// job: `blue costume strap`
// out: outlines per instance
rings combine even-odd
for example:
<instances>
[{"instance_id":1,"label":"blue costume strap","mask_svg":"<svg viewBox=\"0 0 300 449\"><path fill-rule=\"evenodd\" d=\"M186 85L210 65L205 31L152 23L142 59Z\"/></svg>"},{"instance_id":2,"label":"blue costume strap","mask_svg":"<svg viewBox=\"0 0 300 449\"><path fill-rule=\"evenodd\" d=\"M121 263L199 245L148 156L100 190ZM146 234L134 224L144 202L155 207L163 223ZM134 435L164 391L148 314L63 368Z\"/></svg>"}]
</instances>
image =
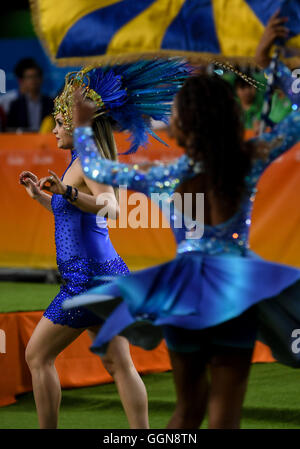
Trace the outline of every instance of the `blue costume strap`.
<instances>
[{"instance_id":1,"label":"blue costume strap","mask_svg":"<svg viewBox=\"0 0 300 449\"><path fill-rule=\"evenodd\" d=\"M93 137L93 132L91 127L81 127L74 130L74 146L79 156L84 173L87 177L103 184L108 184L117 187L125 185L130 189L149 195L153 192L173 192L181 181L190 178L203 171L203 167L200 163L196 163L191 159L186 156L181 157L171 164L163 164L152 166L147 172L143 172L138 164L126 164L108 160L101 157L99 153Z\"/></svg>"},{"instance_id":2,"label":"blue costume strap","mask_svg":"<svg viewBox=\"0 0 300 449\"><path fill-rule=\"evenodd\" d=\"M293 75L289 68L281 61L278 62L276 77L276 83L277 87L281 89L289 98L293 104L292 107L295 111L297 108L297 106L300 106L300 78L297 79L297 75ZM272 76L271 69L269 66L265 71L266 77Z\"/></svg>"},{"instance_id":3,"label":"blue costume strap","mask_svg":"<svg viewBox=\"0 0 300 449\"><path fill-rule=\"evenodd\" d=\"M61 180L62 182L67 171L70 167L74 161L78 156L78 155L74 149L72 150L71 151L71 159L62 176L61 175Z\"/></svg>"}]
</instances>

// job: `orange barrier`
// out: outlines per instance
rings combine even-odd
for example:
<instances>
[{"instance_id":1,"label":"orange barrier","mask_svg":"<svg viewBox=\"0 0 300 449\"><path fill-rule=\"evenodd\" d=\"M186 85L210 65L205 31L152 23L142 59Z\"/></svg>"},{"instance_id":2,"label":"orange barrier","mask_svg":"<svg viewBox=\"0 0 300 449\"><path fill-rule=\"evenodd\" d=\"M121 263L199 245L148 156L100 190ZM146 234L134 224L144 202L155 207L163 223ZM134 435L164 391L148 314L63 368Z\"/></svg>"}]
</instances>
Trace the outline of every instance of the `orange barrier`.
<instances>
[{"instance_id":1,"label":"orange barrier","mask_svg":"<svg viewBox=\"0 0 300 449\"><path fill-rule=\"evenodd\" d=\"M63 173L70 158L69 151L57 150L54 137L50 135L4 135L0 136L0 187L1 193L0 248L0 266L20 266L44 268L55 268L55 256L53 217L37 203L28 197L23 187L18 184L18 175L22 170L27 169L34 172L40 177L48 174L47 169L53 169L59 176ZM299 164L300 160L300 146L298 145L270 166L260 181L253 213L253 224L251 229L250 242L252 249L267 259L300 267L300 235L299 231L300 217L299 201L300 189ZM7 330L7 341L11 346L6 355L0 354L1 364L7 363L0 373L0 385L5 385L2 394L8 394L10 398L23 391L28 391L30 384L24 361L24 348L41 312L25 313L0 314L0 329ZM170 229L127 229L110 229L110 236L115 247L131 268L146 266L173 258L176 248L173 236ZM64 386L90 385L90 375L96 384L103 380L98 359L88 351L88 336L83 335L60 356L62 361L71 350L76 361L76 365L65 369L63 362L60 371ZM152 140L149 150L140 150L136 155L120 157L122 161L133 162L157 159L169 160L182 154L182 150L170 142L171 150ZM267 346L257 343L252 362L270 362L274 361ZM169 369L169 362L163 344L157 371ZM152 369L152 360L147 352L141 359L140 369ZM86 366L91 368L84 371L85 364L78 363L82 367L77 372L77 361L84 354L85 360L90 357L98 363L89 361ZM123 135L116 135L119 151L125 150L128 146ZM170 141L163 132L158 133L164 140ZM25 325L30 322L30 326Z\"/></svg>"},{"instance_id":2,"label":"orange barrier","mask_svg":"<svg viewBox=\"0 0 300 449\"><path fill-rule=\"evenodd\" d=\"M50 135L26 134L22 135L0 134L0 190L7 193L1 197L1 207L2 219L0 223L0 266L15 267L56 268L53 217L46 210L28 196L23 186L18 184L19 173L25 169L36 173L38 177L47 176L49 168L61 176L70 160L70 152L57 149L55 137ZM110 233L112 241L119 253L124 257L131 267L136 265L141 266L147 259L151 263L172 258L175 253L176 248L171 231L167 229L128 229L111 229ZM134 156L121 156L119 160L129 162L138 162L162 158L167 161L177 157L182 154L182 150L173 145L172 151L153 139L150 150L142 150ZM123 152L128 146L127 137L123 134L116 134L116 139L119 151Z\"/></svg>"},{"instance_id":3,"label":"orange barrier","mask_svg":"<svg viewBox=\"0 0 300 449\"><path fill-rule=\"evenodd\" d=\"M30 199L26 193L24 187L18 184L18 175L22 170L27 169L34 172L40 177L48 174L48 167L59 175L63 173L70 158L69 151L57 149L54 136L50 135L27 134L21 135L0 134L0 184L1 198L0 245L0 266L21 266L43 268L56 268L53 217L36 202ZM259 183L259 192L256 198L253 214L250 243L252 248L264 257L274 261L300 266L300 234L297 230L300 222L300 211L298 205L300 189L300 179L298 170L300 158L300 145L298 145L270 166ZM149 265L173 258L176 248L171 229L143 229L119 228L110 230L111 239L118 252L132 268ZM171 145L167 148L152 138L150 149L141 150L135 155L119 157L121 161L136 162L158 159L167 161L182 154L182 150L173 143L164 132L160 131L159 135ZM120 153L128 147L124 134L116 134L116 139Z\"/></svg>"},{"instance_id":4,"label":"orange barrier","mask_svg":"<svg viewBox=\"0 0 300 449\"><path fill-rule=\"evenodd\" d=\"M6 354L0 354L1 369L0 374L0 407L16 402L15 396L32 390L31 376L25 360L25 348L30 337L43 312L36 312L25 312L0 314L0 328L7 334ZM85 332L60 354L56 361L56 366L62 387L69 388L88 386L111 382L112 378L103 367L100 357L90 352L89 348L91 341L89 335ZM145 351L137 347L131 346L131 352L134 363L138 371L142 374L154 373L167 371L171 369L167 350L164 341L155 350ZM257 342L253 357L254 362L265 361L266 356L270 357L270 350Z\"/></svg>"},{"instance_id":5,"label":"orange barrier","mask_svg":"<svg viewBox=\"0 0 300 449\"><path fill-rule=\"evenodd\" d=\"M6 354L0 354L1 367L0 376L0 406L4 406L16 402L15 396L32 390L31 375L25 360L25 349L28 341L35 327L42 316L42 312L38 311L36 312L27 312L0 314L0 329L4 330L7 336L6 347ZM63 388L69 388L94 385L105 383L112 382L112 378L103 367L100 357L92 353L89 349L91 341L86 331L81 336L61 353L56 360L56 366L60 379ZM140 373L145 374L170 370L170 364L167 350L164 343L161 343L159 347L152 351L144 351L137 347L131 347L131 351L134 363L137 369Z\"/></svg>"}]
</instances>

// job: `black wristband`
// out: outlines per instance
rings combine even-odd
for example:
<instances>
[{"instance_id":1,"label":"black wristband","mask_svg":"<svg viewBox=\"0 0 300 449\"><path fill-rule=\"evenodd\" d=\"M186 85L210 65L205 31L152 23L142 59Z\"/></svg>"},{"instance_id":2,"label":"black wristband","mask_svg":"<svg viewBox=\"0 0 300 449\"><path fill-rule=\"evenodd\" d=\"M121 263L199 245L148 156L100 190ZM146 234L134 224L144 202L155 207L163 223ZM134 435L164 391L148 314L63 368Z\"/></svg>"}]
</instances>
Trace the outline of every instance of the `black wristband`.
<instances>
[{"instance_id":1,"label":"black wristband","mask_svg":"<svg viewBox=\"0 0 300 449\"><path fill-rule=\"evenodd\" d=\"M72 191L72 186L68 185L67 184L67 189L65 193L62 196L66 199L71 199Z\"/></svg>"},{"instance_id":2,"label":"black wristband","mask_svg":"<svg viewBox=\"0 0 300 449\"><path fill-rule=\"evenodd\" d=\"M78 190L75 186L74 188L75 190L75 194L73 198L69 198L71 199L69 200L73 202L77 200L78 196Z\"/></svg>"}]
</instances>

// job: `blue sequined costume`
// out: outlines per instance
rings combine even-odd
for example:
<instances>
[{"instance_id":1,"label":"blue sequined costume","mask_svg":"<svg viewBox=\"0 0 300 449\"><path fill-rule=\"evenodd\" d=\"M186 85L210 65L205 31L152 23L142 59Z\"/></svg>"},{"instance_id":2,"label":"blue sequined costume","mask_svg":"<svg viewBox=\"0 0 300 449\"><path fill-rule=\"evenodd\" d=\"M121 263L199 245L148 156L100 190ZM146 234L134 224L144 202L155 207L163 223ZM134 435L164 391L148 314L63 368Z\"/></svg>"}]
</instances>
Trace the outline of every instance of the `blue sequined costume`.
<instances>
[{"instance_id":1,"label":"blue sequined costume","mask_svg":"<svg viewBox=\"0 0 300 449\"><path fill-rule=\"evenodd\" d=\"M292 109L296 110L300 105L300 81L296 73L292 74L289 68L284 65L282 61L278 61L277 70L275 76L275 80L277 87L284 91L292 103ZM267 76L273 76L269 67L265 72Z\"/></svg>"},{"instance_id":2,"label":"blue sequined costume","mask_svg":"<svg viewBox=\"0 0 300 449\"><path fill-rule=\"evenodd\" d=\"M94 288L72 300L74 305L85 305L103 318L108 318L100 331L91 348L94 352L103 353L107 344L116 334L125 335L131 343L150 349L156 346L163 336L159 327L163 327L168 347L180 351L192 351L198 348L193 345L196 332L205 332L214 343L226 346L253 347L256 338L269 345L275 358L282 363L292 366L300 366L300 357L292 348L292 331L300 326L300 269L266 261L250 250L248 242L252 208L258 181L263 172L273 160L293 146L300 138L300 114L294 111L271 132L258 138L275 144L266 161L260 160L253 163L252 168L245 180L247 191L237 212L227 221L215 226L204 226L204 236L198 239L186 239L187 225L177 229L175 223L183 217L174 207L170 214L171 226L177 242L177 257L170 262L131 274L122 280L119 276L106 285ZM137 165L132 167L101 159L95 145L91 128L77 128L75 132L74 143L86 176L99 182L116 186L126 184L129 188L149 195L154 192L173 193L180 182L194 176L204 168L184 155L173 164L154 167L144 174ZM191 336L185 341L185 334L171 331L175 329L189 331ZM63 307L73 307L67 300ZM207 343L202 338L202 345Z\"/></svg>"},{"instance_id":3,"label":"blue sequined costume","mask_svg":"<svg viewBox=\"0 0 300 449\"><path fill-rule=\"evenodd\" d=\"M114 249L109 236L105 217L98 217L92 213L84 212L58 194L53 194L51 204L55 219L55 236L57 264L63 283L58 294L51 303L44 313L44 316L56 324L67 325L74 328L83 328L102 323L103 320L84 307L78 307L67 311L62 308L62 303L65 299L70 298L83 292L95 285L99 285L99 279L96 283L93 277L108 274L128 274L129 270L124 262ZM64 173L61 180L70 166L77 157L76 151L73 150L71 161Z\"/></svg>"}]
</instances>

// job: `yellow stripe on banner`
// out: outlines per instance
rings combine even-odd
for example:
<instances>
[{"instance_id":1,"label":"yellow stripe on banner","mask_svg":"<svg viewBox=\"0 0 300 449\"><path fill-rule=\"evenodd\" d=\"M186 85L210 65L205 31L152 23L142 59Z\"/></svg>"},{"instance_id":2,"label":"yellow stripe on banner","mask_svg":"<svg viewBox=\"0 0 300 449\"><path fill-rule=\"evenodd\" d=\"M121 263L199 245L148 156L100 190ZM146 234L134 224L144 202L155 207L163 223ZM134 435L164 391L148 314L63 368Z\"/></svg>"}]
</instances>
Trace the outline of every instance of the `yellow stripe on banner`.
<instances>
[{"instance_id":1,"label":"yellow stripe on banner","mask_svg":"<svg viewBox=\"0 0 300 449\"><path fill-rule=\"evenodd\" d=\"M292 47L297 48L300 52L300 35L298 35L292 38L287 41L287 45L288 47Z\"/></svg>"},{"instance_id":2,"label":"yellow stripe on banner","mask_svg":"<svg viewBox=\"0 0 300 449\"><path fill-rule=\"evenodd\" d=\"M86 15L96 10L123 1L121 0L87 0L83 1L73 0L62 0L57 2L52 0L34 0L32 3L32 8L34 16L34 20L37 25L42 36L39 36L46 42L52 56L55 56L60 45L65 35L75 22Z\"/></svg>"},{"instance_id":3,"label":"yellow stripe on banner","mask_svg":"<svg viewBox=\"0 0 300 449\"><path fill-rule=\"evenodd\" d=\"M106 54L140 52L157 51L159 50L164 36L170 24L178 14L185 0L156 0L152 5L117 31L109 43Z\"/></svg>"},{"instance_id":4,"label":"yellow stripe on banner","mask_svg":"<svg viewBox=\"0 0 300 449\"><path fill-rule=\"evenodd\" d=\"M243 56L248 57L254 55L258 43L264 31L264 27L252 10L244 0L212 0L216 31L220 45L222 54L226 56Z\"/></svg>"}]
</instances>

